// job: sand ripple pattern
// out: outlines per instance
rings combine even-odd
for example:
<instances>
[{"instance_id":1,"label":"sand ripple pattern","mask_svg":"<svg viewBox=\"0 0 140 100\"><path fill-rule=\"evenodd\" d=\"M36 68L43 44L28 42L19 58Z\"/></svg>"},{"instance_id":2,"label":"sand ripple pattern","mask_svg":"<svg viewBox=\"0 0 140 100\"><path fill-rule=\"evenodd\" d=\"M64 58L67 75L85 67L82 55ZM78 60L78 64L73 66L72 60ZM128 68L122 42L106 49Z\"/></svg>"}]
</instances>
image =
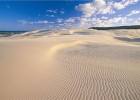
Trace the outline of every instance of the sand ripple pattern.
<instances>
[{"instance_id":1,"label":"sand ripple pattern","mask_svg":"<svg viewBox=\"0 0 140 100\"><path fill-rule=\"evenodd\" d=\"M31 74L30 79L27 83L29 85L22 87L19 84L19 87L13 83L12 88L0 86L2 88L4 88L3 91L0 91L0 99L3 100L139 100L140 98L140 47L135 47L125 46L104 45L98 44L92 44L81 44L75 45L71 47L60 50L57 55L54 59L54 65L48 68L47 64L43 67L39 67L44 69L39 73ZM18 81L18 76L15 76L15 81ZM33 80L34 74L36 76ZM9 81L11 80L7 80L7 82ZM25 80L27 79L22 79Z\"/></svg>"},{"instance_id":2,"label":"sand ripple pattern","mask_svg":"<svg viewBox=\"0 0 140 100\"><path fill-rule=\"evenodd\" d=\"M62 54L60 58L59 59L61 58L61 68L63 79L58 81L58 83L63 81L64 83L63 89L62 89L58 96L55 97L54 100L58 98L66 100L68 99L75 100L139 100L140 96L140 72L139 74L140 68L139 69L140 61L140 48L135 48L134 46L133 50L128 47L117 46L101 45L85 45L80 48L81 49L77 48L60 52L65 54L62 58Z\"/></svg>"}]
</instances>

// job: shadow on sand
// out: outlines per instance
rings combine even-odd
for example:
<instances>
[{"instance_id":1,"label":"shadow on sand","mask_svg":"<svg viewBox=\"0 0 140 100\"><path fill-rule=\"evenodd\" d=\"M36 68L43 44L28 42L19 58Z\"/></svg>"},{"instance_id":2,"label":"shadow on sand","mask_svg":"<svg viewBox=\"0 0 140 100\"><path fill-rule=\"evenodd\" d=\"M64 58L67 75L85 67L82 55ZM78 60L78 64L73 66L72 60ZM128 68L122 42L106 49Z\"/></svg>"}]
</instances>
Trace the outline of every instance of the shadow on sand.
<instances>
[{"instance_id":1,"label":"shadow on sand","mask_svg":"<svg viewBox=\"0 0 140 100\"><path fill-rule=\"evenodd\" d=\"M140 42L140 38L134 38L134 39L123 37L117 37L115 38L123 41L132 42Z\"/></svg>"}]
</instances>

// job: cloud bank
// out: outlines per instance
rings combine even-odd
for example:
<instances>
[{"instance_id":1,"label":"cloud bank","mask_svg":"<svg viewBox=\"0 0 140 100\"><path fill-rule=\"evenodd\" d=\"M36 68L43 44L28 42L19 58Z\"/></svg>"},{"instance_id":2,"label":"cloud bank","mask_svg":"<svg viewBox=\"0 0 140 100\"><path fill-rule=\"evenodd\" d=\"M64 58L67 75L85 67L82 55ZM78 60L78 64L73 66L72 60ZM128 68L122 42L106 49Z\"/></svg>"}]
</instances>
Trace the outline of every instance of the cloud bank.
<instances>
[{"instance_id":1,"label":"cloud bank","mask_svg":"<svg viewBox=\"0 0 140 100\"><path fill-rule=\"evenodd\" d=\"M122 0L118 2L111 0L95 0L93 1L88 3L80 4L76 5L75 8L76 11L81 12L81 15L79 16L70 17L65 19L63 17L57 17L56 15L57 13L62 15L62 16L66 13L64 11L55 9L46 10L49 14L44 15L47 17L49 17L56 18L54 22L50 22L47 20L32 21L20 20L19 22L23 24L43 24L50 25L51 28L82 28L95 27L110 26L114 26L127 25L140 24L140 17L138 18L131 18L131 16L135 15L140 13L140 10L138 10L134 9L125 15L117 14L116 15L117 11L120 11L124 9L129 9L127 8L131 5L134 5L140 1L140 0ZM114 13L114 17L110 17L110 15L113 15Z\"/></svg>"}]
</instances>

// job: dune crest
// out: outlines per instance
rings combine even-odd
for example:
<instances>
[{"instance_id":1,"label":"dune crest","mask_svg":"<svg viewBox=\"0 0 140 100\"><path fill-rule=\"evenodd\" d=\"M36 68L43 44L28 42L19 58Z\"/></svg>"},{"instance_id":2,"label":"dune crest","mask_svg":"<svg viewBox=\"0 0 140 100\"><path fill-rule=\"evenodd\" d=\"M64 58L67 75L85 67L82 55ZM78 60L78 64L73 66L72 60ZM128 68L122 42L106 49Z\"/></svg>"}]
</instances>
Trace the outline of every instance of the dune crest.
<instances>
[{"instance_id":1,"label":"dune crest","mask_svg":"<svg viewBox=\"0 0 140 100\"><path fill-rule=\"evenodd\" d=\"M69 47L76 46L77 45L86 43L86 41L84 40L77 40L79 41L70 42L57 44L52 47L51 47L49 51L47 51L47 54L50 56L54 56L58 51Z\"/></svg>"}]
</instances>

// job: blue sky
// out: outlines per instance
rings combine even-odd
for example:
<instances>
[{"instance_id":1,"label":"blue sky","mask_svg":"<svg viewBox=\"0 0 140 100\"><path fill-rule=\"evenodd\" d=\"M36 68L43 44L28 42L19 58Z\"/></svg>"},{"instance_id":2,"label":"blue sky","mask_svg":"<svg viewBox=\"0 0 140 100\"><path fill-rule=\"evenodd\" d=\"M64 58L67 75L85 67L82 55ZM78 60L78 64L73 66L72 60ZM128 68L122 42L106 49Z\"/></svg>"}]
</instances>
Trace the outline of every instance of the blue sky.
<instances>
[{"instance_id":1,"label":"blue sky","mask_svg":"<svg viewBox=\"0 0 140 100\"><path fill-rule=\"evenodd\" d=\"M93 26L109 26L128 25L139 25L140 23L140 4L139 0L96 0L90 1L92 0L68 1L63 1L57 0L59 1L53 1L49 0L47 1L0 1L0 29L1 31L6 30L6 31L15 30L32 30L44 28L85 28Z\"/></svg>"}]
</instances>

